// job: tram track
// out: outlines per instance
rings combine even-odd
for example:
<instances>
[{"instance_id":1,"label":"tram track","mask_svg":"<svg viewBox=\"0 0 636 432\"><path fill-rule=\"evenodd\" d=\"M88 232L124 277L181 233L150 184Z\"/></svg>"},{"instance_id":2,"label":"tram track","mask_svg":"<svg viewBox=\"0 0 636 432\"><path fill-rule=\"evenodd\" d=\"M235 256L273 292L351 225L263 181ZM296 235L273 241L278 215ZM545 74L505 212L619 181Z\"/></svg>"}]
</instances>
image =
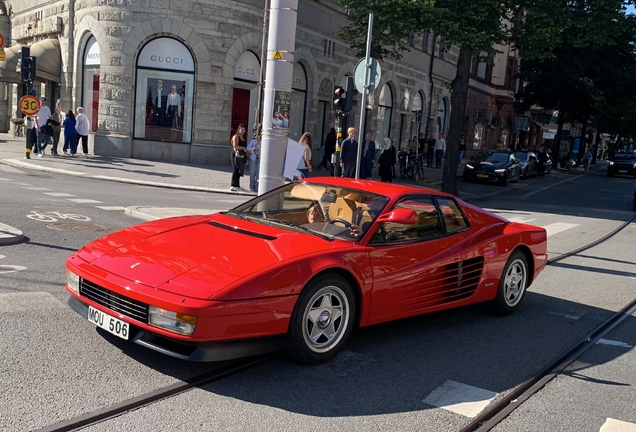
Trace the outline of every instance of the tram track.
<instances>
[{"instance_id":1,"label":"tram track","mask_svg":"<svg viewBox=\"0 0 636 432\"><path fill-rule=\"evenodd\" d=\"M636 311L636 297L617 312L599 325L565 352L540 371L520 385L494 405L481 413L459 432L486 432L491 430L499 424L519 406L539 391L553 379L560 374L570 365L596 344L598 340L613 330ZM636 222L636 215L634 217L603 237L581 247L548 260L547 265L551 265L567 258L571 257L605 242L623 230L632 223Z\"/></svg>"},{"instance_id":2,"label":"tram track","mask_svg":"<svg viewBox=\"0 0 636 432\"><path fill-rule=\"evenodd\" d=\"M636 311L636 298L635 298L609 318L535 375L517 387L494 405L479 415L463 428L459 432L485 432L492 429L524 402L530 398L594 345L600 339L619 325L624 320ZM240 372L273 359L277 354L237 360L213 370L155 390L98 410L94 411L36 430L36 432L64 432L75 431L125 414L143 407ZM606 235L586 245L548 260L547 266L555 263L601 244L620 232L636 220L634 217Z\"/></svg>"}]
</instances>

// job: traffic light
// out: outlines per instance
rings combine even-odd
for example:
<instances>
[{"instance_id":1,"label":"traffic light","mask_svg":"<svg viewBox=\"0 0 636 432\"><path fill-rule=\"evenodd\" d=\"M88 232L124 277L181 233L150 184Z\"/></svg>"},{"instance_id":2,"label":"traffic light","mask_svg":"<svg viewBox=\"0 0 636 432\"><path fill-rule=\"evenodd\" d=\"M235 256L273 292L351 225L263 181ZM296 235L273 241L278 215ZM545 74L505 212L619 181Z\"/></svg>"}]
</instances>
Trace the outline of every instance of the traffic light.
<instances>
[{"instance_id":1,"label":"traffic light","mask_svg":"<svg viewBox=\"0 0 636 432\"><path fill-rule=\"evenodd\" d=\"M345 90L343 87L339 86L334 86L333 97L333 107L334 111L344 111L345 103Z\"/></svg>"},{"instance_id":2,"label":"traffic light","mask_svg":"<svg viewBox=\"0 0 636 432\"><path fill-rule=\"evenodd\" d=\"M24 83L30 81L32 82L35 81L36 69L36 58L29 56L27 57L22 57L21 62L21 81Z\"/></svg>"},{"instance_id":3,"label":"traffic light","mask_svg":"<svg viewBox=\"0 0 636 432\"><path fill-rule=\"evenodd\" d=\"M356 90L354 82L354 76L348 76L346 83L345 95L344 112L350 112L353 106L357 105L357 101L353 99L359 92Z\"/></svg>"}]
</instances>

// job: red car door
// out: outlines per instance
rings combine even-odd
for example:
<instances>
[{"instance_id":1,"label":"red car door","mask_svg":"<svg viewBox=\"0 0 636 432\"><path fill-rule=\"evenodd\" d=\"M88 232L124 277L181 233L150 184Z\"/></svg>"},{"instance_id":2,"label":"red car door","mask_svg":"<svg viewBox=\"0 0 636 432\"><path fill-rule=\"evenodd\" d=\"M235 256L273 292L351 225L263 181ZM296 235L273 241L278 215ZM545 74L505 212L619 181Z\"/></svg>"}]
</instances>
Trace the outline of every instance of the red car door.
<instances>
[{"instance_id":1,"label":"red car door","mask_svg":"<svg viewBox=\"0 0 636 432\"><path fill-rule=\"evenodd\" d=\"M470 229L459 209L451 198L442 198L436 200L431 196L410 198L400 201L396 206L415 210L418 214L418 221L413 225L405 225L385 223L380 226L369 244L374 283L369 321L370 324L422 314L430 309L463 299L473 294L479 279L484 260L478 259L465 260L461 245L470 234Z\"/></svg>"}]
</instances>

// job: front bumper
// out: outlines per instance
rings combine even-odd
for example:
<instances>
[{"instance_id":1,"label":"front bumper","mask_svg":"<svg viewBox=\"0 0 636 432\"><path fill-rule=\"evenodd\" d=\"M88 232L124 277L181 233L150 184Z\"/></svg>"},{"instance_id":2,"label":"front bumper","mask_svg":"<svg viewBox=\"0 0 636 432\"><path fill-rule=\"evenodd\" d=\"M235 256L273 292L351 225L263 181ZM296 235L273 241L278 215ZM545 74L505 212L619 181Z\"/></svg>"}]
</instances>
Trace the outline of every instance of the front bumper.
<instances>
[{"instance_id":1,"label":"front bumper","mask_svg":"<svg viewBox=\"0 0 636 432\"><path fill-rule=\"evenodd\" d=\"M199 362L223 361L280 351L285 348L286 336L284 335L251 339L217 342L186 342L155 333L131 324L130 341L167 355L185 360ZM86 319L88 315L88 305L74 296L69 296L68 304L73 310Z\"/></svg>"}]
</instances>

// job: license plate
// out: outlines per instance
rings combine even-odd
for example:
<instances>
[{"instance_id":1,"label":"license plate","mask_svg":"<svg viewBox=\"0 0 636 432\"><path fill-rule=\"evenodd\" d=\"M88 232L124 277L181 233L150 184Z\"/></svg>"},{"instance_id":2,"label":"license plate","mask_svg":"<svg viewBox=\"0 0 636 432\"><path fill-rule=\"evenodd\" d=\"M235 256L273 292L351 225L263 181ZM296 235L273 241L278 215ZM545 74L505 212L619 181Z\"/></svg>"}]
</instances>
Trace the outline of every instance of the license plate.
<instances>
[{"instance_id":1,"label":"license plate","mask_svg":"<svg viewBox=\"0 0 636 432\"><path fill-rule=\"evenodd\" d=\"M625 170L618 170L619 173L626 173L629 171Z\"/></svg>"},{"instance_id":2,"label":"license plate","mask_svg":"<svg viewBox=\"0 0 636 432\"><path fill-rule=\"evenodd\" d=\"M126 322L111 316L101 311L89 306L88 313L88 320L97 326L123 339L128 340L129 334L129 324Z\"/></svg>"},{"instance_id":3,"label":"license plate","mask_svg":"<svg viewBox=\"0 0 636 432\"><path fill-rule=\"evenodd\" d=\"M477 174L477 177L482 178L488 178L490 177L486 174Z\"/></svg>"}]
</instances>

